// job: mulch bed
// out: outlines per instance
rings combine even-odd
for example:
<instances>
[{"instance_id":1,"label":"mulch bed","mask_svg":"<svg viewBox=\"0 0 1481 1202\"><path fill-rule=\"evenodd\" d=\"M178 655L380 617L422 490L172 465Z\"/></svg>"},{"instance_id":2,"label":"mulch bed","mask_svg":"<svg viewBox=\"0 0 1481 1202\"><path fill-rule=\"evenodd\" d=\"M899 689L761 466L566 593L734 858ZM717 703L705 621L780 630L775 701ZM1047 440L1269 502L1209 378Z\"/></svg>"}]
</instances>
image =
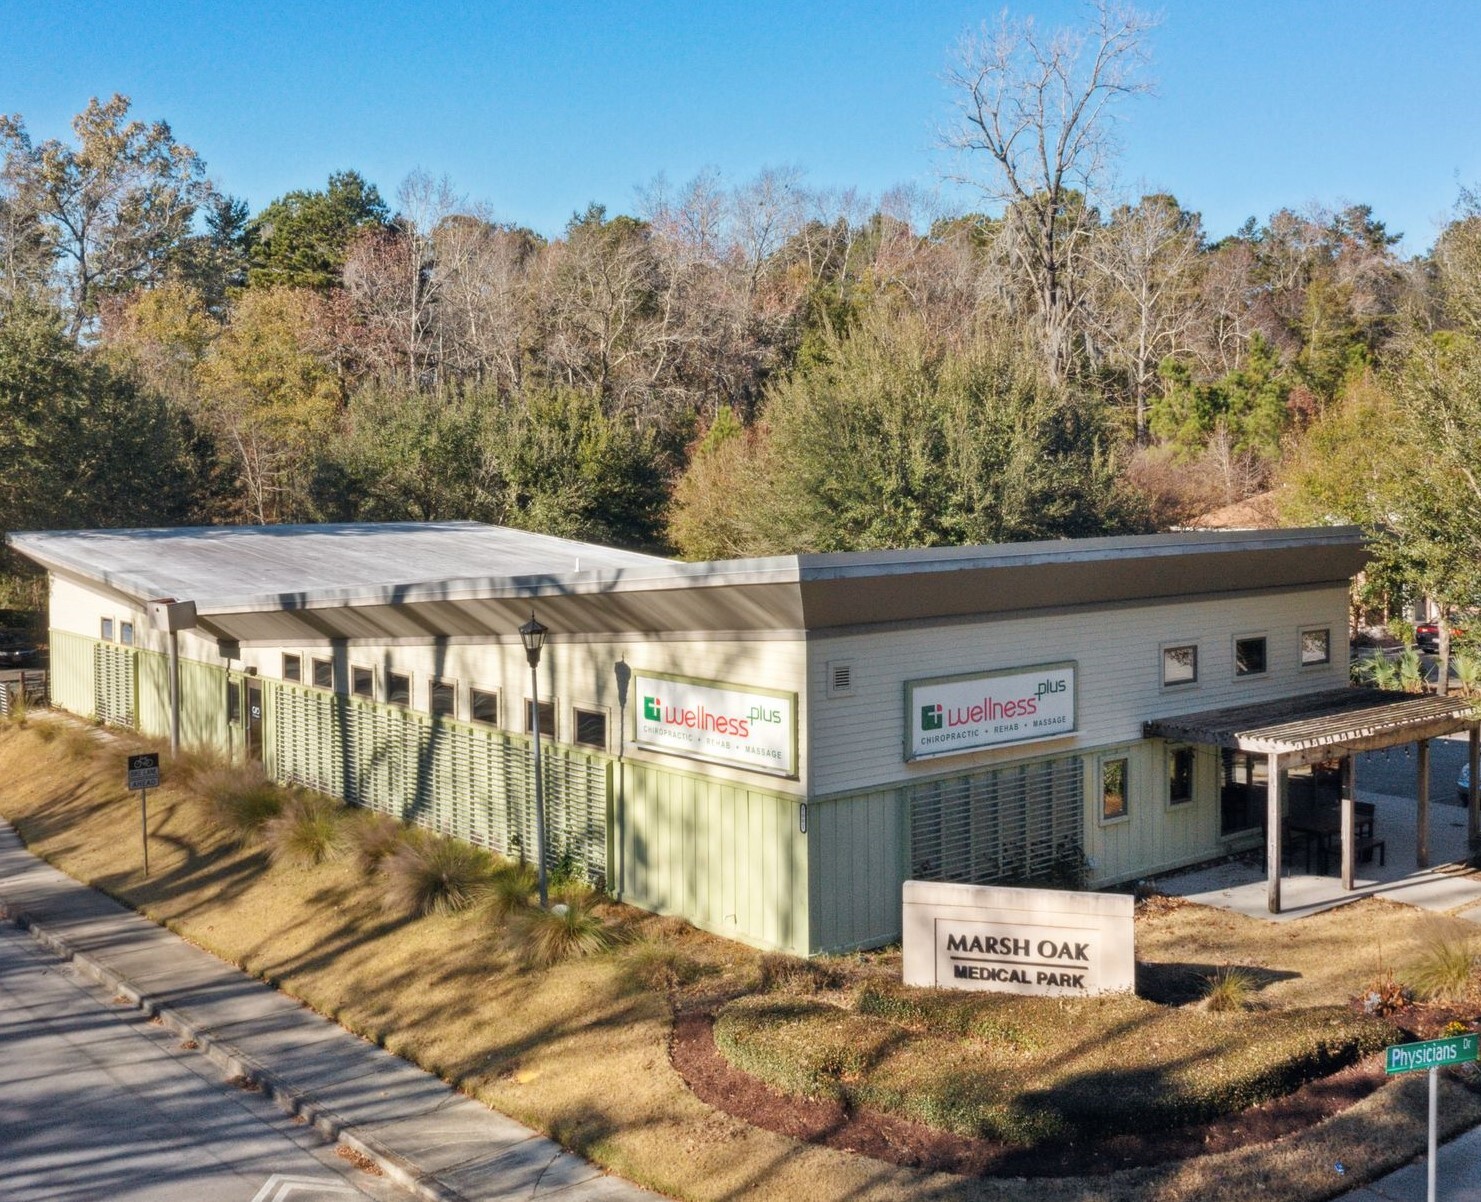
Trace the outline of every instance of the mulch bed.
<instances>
[{"instance_id":1,"label":"mulch bed","mask_svg":"<svg viewBox=\"0 0 1481 1202\"><path fill-rule=\"evenodd\" d=\"M958 1136L883 1113L849 1109L838 1101L810 1100L784 1095L729 1064L714 1046L712 1013L690 1011L677 1015L671 1045L672 1062L691 1090L706 1103L756 1126L802 1140L904 1166L969 1176L1047 1177L1093 1175L1235 1149L1248 1144L1266 1142L1307 1127L1351 1105L1374 1091L1385 1079L1381 1056L1372 1058L1311 1083L1289 1095L1206 1124L1176 1130L1140 1132L1027 1149L990 1140Z\"/></svg>"}]
</instances>

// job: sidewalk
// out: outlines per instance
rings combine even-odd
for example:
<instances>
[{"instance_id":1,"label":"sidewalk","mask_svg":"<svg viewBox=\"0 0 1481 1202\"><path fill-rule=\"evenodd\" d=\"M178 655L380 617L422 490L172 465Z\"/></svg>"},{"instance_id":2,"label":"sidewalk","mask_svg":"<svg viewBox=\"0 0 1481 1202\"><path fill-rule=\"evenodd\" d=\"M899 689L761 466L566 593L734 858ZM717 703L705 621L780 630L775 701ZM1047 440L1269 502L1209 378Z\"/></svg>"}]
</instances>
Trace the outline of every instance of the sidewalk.
<instances>
[{"instance_id":1,"label":"sidewalk","mask_svg":"<svg viewBox=\"0 0 1481 1202\"><path fill-rule=\"evenodd\" d=\"M1481 1202L1481 1127L1464 1133L1439 1148L1436 1187L1437 1202ZM1427 1187L1427 1169L1423 1157L1383 1178L1338 1197L1334 1202L1425 1202Z\"/></svg>"},{"instance_id":2,"label":"sidewalk","mask_svg":"<svg viewBox=\"0 0 1481 1202\"><path fill-rule=\"evenodd\" d=\"M0 908L47 947L198 1046L228 1074L253 1080L286 1111L306 1118L325 1138L374 1159L388 1178L422 1198L446 1202L542 1198L563 1202L652 1202L657 1196L609 1175L551 1141L453 1090L435 1077L360 1038L30 855L10 826L0 820Z\"/></svg>"}]
</instances>

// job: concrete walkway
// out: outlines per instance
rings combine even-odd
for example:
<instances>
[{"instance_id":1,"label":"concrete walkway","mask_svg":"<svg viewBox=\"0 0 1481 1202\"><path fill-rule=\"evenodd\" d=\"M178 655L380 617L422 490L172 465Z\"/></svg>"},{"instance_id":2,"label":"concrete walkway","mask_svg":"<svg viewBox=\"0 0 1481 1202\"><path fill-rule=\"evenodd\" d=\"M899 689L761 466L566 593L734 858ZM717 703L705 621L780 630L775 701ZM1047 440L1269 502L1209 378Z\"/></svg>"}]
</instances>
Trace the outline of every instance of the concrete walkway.
<instances>
[{"instance_id":1,"label":"concrete walkway","mask_svg":"<svg viewBox=\"0 0 1481 1202\"><path fill-rule=\"evenodd\" d=\"M419 1197L446 1202L547 1197L562 1202L650 1202L657 1197L602 1171L551 1141L451 1089L440 1080L364 1040L30 855L10 826L0 820L0 909L46 946L198 1047L228 1074L254 1080L287 1111L307 1119L325 1138L374 1159L386 1176Z\"/></svg>"},{"instance_id":2,"label":"concrete walkway","mask_svg":"<svg viewBox=\"0 0 1481 1202\"><path fill-rule=\"evenodd\" d=\"M1161 890L1199 904L1226 909L1249 917L1284 923L1371 895L1437 912L1459 913L1470 920L1481 919L1481 873L1463 866L1468 854L1466 809L1454 804L1432 804L1429 845L1432 869L1416 869L1417 807L1414 799L1358 790L1358 799L1375 804L1375 833L1386 842L1384 861L1358 865L1352 893L1342 889L1335 855L1326 875L1307 873L1301 856L1282 875L1282 912L1275 916L1268 912L1265 867L1252 856L1248 862L1230 862L1157 879Z\"/></svg>"},{"instance_id":3,"label":"concrete walkway","mask_svg":"<svg viewBox=\"0 0 1481 1202\"><path fill-rule=\"evenodd\" d=\"M1474 1129L1441 1146L1437 1157L1436 1202L1481 1202L1481 1129ZM1335 1202L1427 1202L1427 1167L1422 1157L1410 1164L1379 1180L1340 1196Z\"/></svg>"}]
</instances>

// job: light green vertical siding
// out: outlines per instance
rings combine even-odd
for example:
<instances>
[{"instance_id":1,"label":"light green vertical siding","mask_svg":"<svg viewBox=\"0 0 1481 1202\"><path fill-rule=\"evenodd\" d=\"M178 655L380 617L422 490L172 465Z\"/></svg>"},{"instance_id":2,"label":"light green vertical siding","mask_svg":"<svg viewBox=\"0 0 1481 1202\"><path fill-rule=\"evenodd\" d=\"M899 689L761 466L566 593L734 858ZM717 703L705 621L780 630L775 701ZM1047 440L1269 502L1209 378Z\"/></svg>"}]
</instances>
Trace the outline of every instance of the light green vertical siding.
<instances>
[{"instance_id":1,"label":"light green vertical siding","mask_svg":"<svg viewBox=\"0 0 1481 1202\"><path fill-rule=\"evenodd\" d=\"M1110 748L1086 756L1086 853L1091 863L1089 884L1098 887L1215 857L1228 850L1219 837L1218 750L1210 747L1195 747L1194 800L1175 806L1168 805L1168 745L1155 739L1117 748ZM1101 818L1101 761L1121 757L1128 759L1128 816L1123 820L1106 823Z\"/></svg>"},{"instance_id":2,"label":"light green vertical siding","mask_svg":"<svg viewBox=\"0 0 1481 1202\"><path fill-rule=\"evenodd\" d=\"M211 748L225 753L228 746L225 693L227 677L226 669L197 661L182 658L179 663L181 696L181 746ZM138 654L138 730L153 737L168 738L171 725L168 655L141 650Z\"/></svg>"},{"instance_id":3,"label":"light green vertical siding","mask_svg":"<svg viewBox=\"0 0 1481 1202\"><path fill-rule=\"evenodd\" d=\"M680 914L707 930L757 945L806 955L810 949L808 932L807 837L799 829L799 800L724 781L709 780L630 761L624 767L623 825L618 884L625 901L658 912Z\"/></svg>"},{"instance_id":4,"label":"light green vertical siding","mask_svg":"<svg viewBox=\"0 0 1481 1202\"><path fill-rule=\"evenodd\" d=\"M905 878L907 827L902 790L887 789L847 798L809 803L808 811L810 952L833 952L884 944L901 937L901 887Z\"/></svg>"},{"instance_id":5,"label":"light green vertical siding","mask_svg":"<svg viewBox=\"0 0 1481 1202\"><path fill-rule=\"evenodd\" d=\"M96 640L53 628L50 632L49 645L49 685L51 704L83 717L93 717L95 713L94 647Z\"/></svg>"}]
</instances>

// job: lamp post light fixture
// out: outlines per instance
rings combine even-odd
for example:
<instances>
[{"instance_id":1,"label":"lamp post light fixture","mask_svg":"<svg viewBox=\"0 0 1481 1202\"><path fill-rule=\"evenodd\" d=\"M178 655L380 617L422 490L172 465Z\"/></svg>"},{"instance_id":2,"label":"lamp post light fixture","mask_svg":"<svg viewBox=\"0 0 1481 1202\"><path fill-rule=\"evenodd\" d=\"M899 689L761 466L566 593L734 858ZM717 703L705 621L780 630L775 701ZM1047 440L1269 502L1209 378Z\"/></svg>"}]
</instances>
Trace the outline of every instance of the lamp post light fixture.
<instances>
[{"instance_id":1,"label":"lamp post light fixture","mask_svg":"<svg viewBox=\"0 0 1481 1202\"><path fill-rule=\"evenodd\" d=\"M540 716L538 692L538 667L548 628L537 621L532 609L530 620L518 629L531 670L532 688L530 720L533 730L534 778L535 785L537 870L539 903L542 909L548 908L548 887L546 861L543 781L540 736Z\"/></svg>"}]
</instances>

